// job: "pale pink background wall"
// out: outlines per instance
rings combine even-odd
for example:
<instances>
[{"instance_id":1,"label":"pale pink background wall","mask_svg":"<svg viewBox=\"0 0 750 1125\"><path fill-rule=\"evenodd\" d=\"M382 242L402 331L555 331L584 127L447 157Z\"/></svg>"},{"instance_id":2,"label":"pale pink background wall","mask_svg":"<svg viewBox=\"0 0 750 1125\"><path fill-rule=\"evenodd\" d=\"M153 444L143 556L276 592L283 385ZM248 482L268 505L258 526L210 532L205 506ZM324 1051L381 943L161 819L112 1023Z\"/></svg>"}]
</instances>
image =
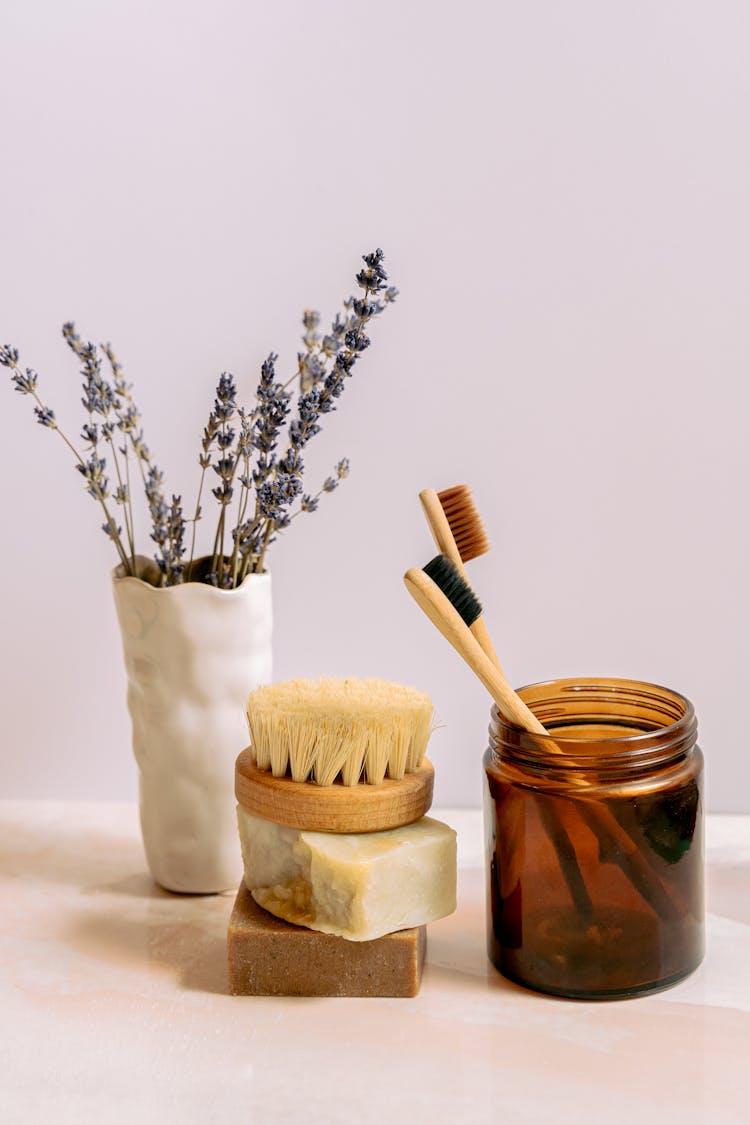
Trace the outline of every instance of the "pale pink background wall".
<instances>
[{"instance_id":1,"label":"pale pink background wall","mask_svg":"<svg viewBox=\"0 0 750 1125\"><path fill-rule=\"evenodd\" d=\"M273 347L293 370L299 312L308 303L332 314L362 251L381 243L403 297L374 330L375 343L309 457L312 484L344 453L352 459L352 479L273 551L277 675L375 672L430 689L446 726L433 741L440 804L477 805L488 706L483 691L417 611L401 586L401 572L432 554L416 500L419 488L469 481L484 514L494 551L471 568L510 678L517 683L580 671L640 676L673 685L693 697L700 714L713 810L750 810L745 726L748 673L748 429L750 205L748 6L742 2L318 3L64 3L5 0L0 11L0 110L2 117L0 331L41 374L46 396L72 430L79 424L77 371L58 334L61 321L75 317L84 335L113 340L136 384L150 442L172 488L195 495L197 442L220 370L232 369L249 397L261 358ZM136 786L108 571L113 559L97 515L55 438L31 422L29 404L0 384L2 512L2 795L130 798Z\"/></svg>"}]
</instances>

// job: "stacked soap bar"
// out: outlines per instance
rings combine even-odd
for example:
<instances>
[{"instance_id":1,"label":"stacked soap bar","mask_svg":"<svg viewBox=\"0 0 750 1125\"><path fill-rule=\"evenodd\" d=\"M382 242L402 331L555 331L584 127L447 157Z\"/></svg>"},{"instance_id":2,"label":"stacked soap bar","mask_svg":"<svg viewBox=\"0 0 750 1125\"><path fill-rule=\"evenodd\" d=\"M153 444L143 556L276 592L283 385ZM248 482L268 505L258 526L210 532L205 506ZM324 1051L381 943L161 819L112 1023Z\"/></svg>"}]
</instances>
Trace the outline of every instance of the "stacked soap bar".
<instances>
[{"instance_id":1,"label":"stacked soap bar","mask_svg":"<svg viewBox=\"0 0 750 1125\"><path fill-rule=\"evenodd\" d=\"M398 930L421 926L454 912L456 905L456 837L453 829L427 816L414 823L382 832L339 834L303 831L265 821L238 807L238 818L246 885L256 903L275 916L292 923L357 942L370 941Z\"/></svg>"},{"instance_id":2,"label":"stacked soap bar","mask_svg":"<svg viewBox=\"0 0 750 1125\"><path fill-rule=\"evenodd\" d=\"M372 941L352 942L285 922L258 906L243 883L240 888L230 920L228 932L229 991L235 995L287 996L413 997L419 989L426 948L426 926L399 931Z\"/></svg>"}]
</instances>

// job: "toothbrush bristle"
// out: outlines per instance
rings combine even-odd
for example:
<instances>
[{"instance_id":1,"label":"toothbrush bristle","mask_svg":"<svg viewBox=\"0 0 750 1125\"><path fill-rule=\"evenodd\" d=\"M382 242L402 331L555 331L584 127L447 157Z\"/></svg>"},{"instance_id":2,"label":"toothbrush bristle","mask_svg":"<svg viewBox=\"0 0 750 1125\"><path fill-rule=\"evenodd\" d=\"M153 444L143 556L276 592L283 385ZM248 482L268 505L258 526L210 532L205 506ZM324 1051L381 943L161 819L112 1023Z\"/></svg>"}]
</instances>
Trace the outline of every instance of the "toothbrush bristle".
<instances>
[{"instance_id":1,"label":"toothbrush bristle","mask_svg":"<svg viewBox=\"0 0 750 1125\"><path fill-rule=\"evenodd\" d=\"M438 555L423 567L424 571L440 589L457 611L467 626L471 626L482 613L482 606L470 586L464 579L453 562L444 555Z\"/></svg>"},{"instance_id":2,"label":"toothbrush bristle","mask_svg":"<svg viewBox=\"0 0 750 1125\"><path fill-rule=\"evenodd\" d=\"M437 494L457 546L462 562L465 563L489 551L490 546L481 517L467 485L459 485L442 491Z\"/></svg>"}]
</instances>

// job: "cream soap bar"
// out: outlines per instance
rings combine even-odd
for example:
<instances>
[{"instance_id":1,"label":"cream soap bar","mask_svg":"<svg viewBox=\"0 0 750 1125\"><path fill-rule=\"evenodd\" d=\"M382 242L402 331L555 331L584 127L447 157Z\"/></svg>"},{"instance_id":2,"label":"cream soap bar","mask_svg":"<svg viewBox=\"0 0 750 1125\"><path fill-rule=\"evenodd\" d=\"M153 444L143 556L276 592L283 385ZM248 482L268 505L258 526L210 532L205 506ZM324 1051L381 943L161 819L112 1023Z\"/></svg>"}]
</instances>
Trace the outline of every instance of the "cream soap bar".
<instances>
[{"instance_id":1,"label":"cream soap bar","mask_svg":"<svg viewBox=\"0 0 750 1125\"><path fill-rule=\"evenodd\" d=\"M417 927L452 913L456 906L456 833L443 823L427 817L409 825L382 832L351 834L332 834L297 830L257 818L238 806L238 818L246 884L256 902L268 912L291 923L356 941L369 941L402 929Z\"/></svg>"}]
</instances>

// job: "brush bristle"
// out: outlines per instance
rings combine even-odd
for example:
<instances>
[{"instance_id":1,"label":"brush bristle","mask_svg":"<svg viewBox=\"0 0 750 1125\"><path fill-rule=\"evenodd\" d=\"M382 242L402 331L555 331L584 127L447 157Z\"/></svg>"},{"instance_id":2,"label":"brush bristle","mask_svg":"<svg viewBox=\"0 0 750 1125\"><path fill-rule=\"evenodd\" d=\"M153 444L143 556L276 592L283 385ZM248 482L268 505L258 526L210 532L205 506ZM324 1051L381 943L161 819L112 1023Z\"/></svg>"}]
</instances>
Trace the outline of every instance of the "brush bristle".
<instances>
[{"instance_id":1,"label":"brush bristle","mask_svg":"<svg viewBox=\"0 0 750 1125\"><path fill-rule=\"evenodd\" d=\"M253 750L258 767L280 777L289 775L296 781L312 780L325 787L339 780L348 787L363 782L380 785L385 778L400 779L421 766L433 727L433 707L429 696L412 688L378 679L343 679L323 678L319 680L295 680L257 689L248 697L247 716Z\"/></svg>"},{"instance_id":2,"label":"brush bristle","mask_svg":"<svg viewBox=\"0 0 750 1125\"><path fill-rule=\"evenodd\" d=\"M465 563L489 551L490 546L481 517L472 497L470 489L464 484L442 491L437 494L457 546L462 562Z\"/></svg>"},{"instance_id":3,"label":"brush bristle","mask_svg":"<svg viewBox=\"0 0 750 1125\"><path fill-rule=\"evenodd\" d=\"M471 588L460 573L454 563L444 555L438 555L423 567L424 572L432 579L455 608L469 628L482 613L482 606Z\"/></svg>"}]
</instances>

